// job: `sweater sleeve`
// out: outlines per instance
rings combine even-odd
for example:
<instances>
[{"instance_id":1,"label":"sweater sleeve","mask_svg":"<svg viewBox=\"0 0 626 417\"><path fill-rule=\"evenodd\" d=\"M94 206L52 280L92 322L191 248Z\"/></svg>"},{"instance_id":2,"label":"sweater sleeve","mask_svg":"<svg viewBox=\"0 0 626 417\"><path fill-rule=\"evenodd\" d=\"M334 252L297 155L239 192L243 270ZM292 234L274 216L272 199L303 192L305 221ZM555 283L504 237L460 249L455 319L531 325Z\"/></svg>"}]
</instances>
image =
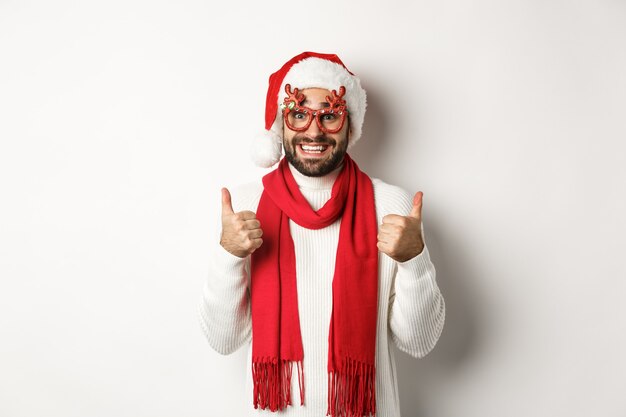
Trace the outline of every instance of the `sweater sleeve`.
<instances>
[{"instance_id":1,"label":"sweater sleeve","mask_svg":"<svg viewBox=\"0 0 626 417\"><path fill-rule=\"evenodd\" d=\"M423 357L433 349L441 335L445 318L445 302L435 280L436 271L430 258L427 246L425 245L423 251L415 257L405 262L398 263L394 284L390 299L390 327L393 339L398 348L412 356L419 358Z\"/></svg>"},{"instance_id":2,"label":"sweater sleeve","mask_svg":"<svg viewBox=\"0 0 626 417\"><path fill-rule=\"evenodd\" d=\"M231 354L251 339L251 325L249 285L250 281L250 257L240 258L227 252L219 243L219 236L216 236L211 244L209 274L203 285L202 296L198 311L198 315L202 329L211 347L220 354ZM249 210L256 211L261 190L254 186L236 188L232 194L232 200L235 211Z\"/></svg>"},{"instance_id":3,"label":"sweater sleeve","mask_svg":"<svg viewBox=\"0 0 626 417\"><path fill-rule=\"evenodd\" d=\"M422 252L413 258L404 262L395 262L397 268L393 280L393 285L390 292L389 307L389 323L392 339L399 349L414 357L419 358L423 357L433 349L442 333L445 317L445 302L436 281L436 271L430 257L424 234L424 226L422 221L422 234L424 245ZM412 197L403 190L397 187L392 187L394 196L389 203L388 212L408 216L412 207Z\"/></svg>"}]
</instances>

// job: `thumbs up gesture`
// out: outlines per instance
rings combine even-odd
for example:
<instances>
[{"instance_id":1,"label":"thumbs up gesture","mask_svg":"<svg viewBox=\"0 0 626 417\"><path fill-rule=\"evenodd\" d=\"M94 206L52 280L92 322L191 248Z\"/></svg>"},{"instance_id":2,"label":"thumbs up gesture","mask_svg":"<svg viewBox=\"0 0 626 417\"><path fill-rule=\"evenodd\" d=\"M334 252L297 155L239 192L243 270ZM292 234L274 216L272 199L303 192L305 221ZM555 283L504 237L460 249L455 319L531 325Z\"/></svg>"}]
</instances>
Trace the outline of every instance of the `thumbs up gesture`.
<instances>
[{"instance_id":1,"label":"thumbs up gesture","mask_svg":"<svg viewBox=\"0 0 626 417\"><path fill-rule=\"evenodd\" d=\"M261 246L262 242L262 230L254 212L250 211L243 211L235 213L232 207L231 196L227 188L222 188L222 229L220 241L220 245L226 250L232 254L241 258L245 258Z\"/></svg>"},{"instance_id":2,"label":"thumbs up gesture","mask_svg":"<svg viewBox=\"0 0 626 417\"><path fill-rule=\"evenodd\" d=\"M378 241L377 246L379 250L398 262L404 262L420 254L424 248L424 244L421 229L421 213L423 192L417 192L414 197L412 209L408 216L403 216L394 214L390 214L383 217L377 237Z\"/></svg>"}]
</instances>

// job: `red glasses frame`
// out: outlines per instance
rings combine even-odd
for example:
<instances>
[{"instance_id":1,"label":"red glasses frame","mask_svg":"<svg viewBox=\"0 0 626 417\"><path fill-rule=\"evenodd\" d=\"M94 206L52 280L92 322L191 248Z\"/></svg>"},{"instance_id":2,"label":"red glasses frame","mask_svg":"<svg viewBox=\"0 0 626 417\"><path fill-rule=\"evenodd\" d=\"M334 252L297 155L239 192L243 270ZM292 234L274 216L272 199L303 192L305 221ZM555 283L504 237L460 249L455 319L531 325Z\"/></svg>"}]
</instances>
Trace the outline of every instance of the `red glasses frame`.
<instances>
[{"instance_id":1,"label":"red glasses frame","mask_svg":"<svg viewBox=\"0 0 626 417\"><path fill-rule=\"evenodd\" d=\"M290 84L285 84L285 91L287 95L280 106L283 110L283 117L289 129L296 131L306 131L310 126L314 118L320 130L326 133L335 133L339 131L343 128L348 111L346 107L346 103L343 97L346 91L344 86L340 86L338 94L335 89L331 91L331 96L325 96L329 106L322 109L313 109L299 105L305 100L305 96L296 87L292 93ZM311 115L305 125L300 127L295 127L290 124L288 116L290 112L300 112ZM335 129L330 129L324 126L320 118L328 114L338 115L340 119L339 127Z\"/></svg>"}]
</instances>

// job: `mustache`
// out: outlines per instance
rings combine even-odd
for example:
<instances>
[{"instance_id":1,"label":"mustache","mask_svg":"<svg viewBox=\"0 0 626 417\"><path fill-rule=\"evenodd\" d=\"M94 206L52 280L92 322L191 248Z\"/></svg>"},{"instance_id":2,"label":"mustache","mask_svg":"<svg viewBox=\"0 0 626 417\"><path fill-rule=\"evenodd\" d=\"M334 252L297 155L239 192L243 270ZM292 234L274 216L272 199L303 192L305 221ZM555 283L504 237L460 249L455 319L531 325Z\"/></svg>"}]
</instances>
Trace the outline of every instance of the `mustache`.
<instances>
[{"instance_id":1,"label":"mustache","mask_svg":"<svg viewBox=\"0 0 626 417\"><path fill-rule=\"evenodd\" d=\"M336 145L336 141L334 139L323 136L313 139L306 137L295 136L292 140L293 145L296 146L303 143L314 143L330 145L334 146Z\"/></svg>"}]
</instances>

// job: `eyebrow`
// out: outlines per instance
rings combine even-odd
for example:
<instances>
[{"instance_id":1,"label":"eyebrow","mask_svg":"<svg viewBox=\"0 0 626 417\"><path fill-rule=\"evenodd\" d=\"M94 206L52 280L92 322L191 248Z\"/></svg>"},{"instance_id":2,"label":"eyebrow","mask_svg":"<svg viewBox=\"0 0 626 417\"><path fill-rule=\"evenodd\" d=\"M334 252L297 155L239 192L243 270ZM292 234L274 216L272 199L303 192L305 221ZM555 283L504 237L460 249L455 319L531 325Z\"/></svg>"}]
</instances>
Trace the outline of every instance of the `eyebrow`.
<instances>
[{"instance_id":1,"label":"eyebrow","mask_svg":"<svg viewBox=\"0 0 626 417\"><path fill-rule=\"evenodd\" d=\"M330 107L330 104L327 102L321 102L322 107ZM306 99L301 103L304 105L309 105L311 102L307 99Z\"/></svg>"}]
</instances>

